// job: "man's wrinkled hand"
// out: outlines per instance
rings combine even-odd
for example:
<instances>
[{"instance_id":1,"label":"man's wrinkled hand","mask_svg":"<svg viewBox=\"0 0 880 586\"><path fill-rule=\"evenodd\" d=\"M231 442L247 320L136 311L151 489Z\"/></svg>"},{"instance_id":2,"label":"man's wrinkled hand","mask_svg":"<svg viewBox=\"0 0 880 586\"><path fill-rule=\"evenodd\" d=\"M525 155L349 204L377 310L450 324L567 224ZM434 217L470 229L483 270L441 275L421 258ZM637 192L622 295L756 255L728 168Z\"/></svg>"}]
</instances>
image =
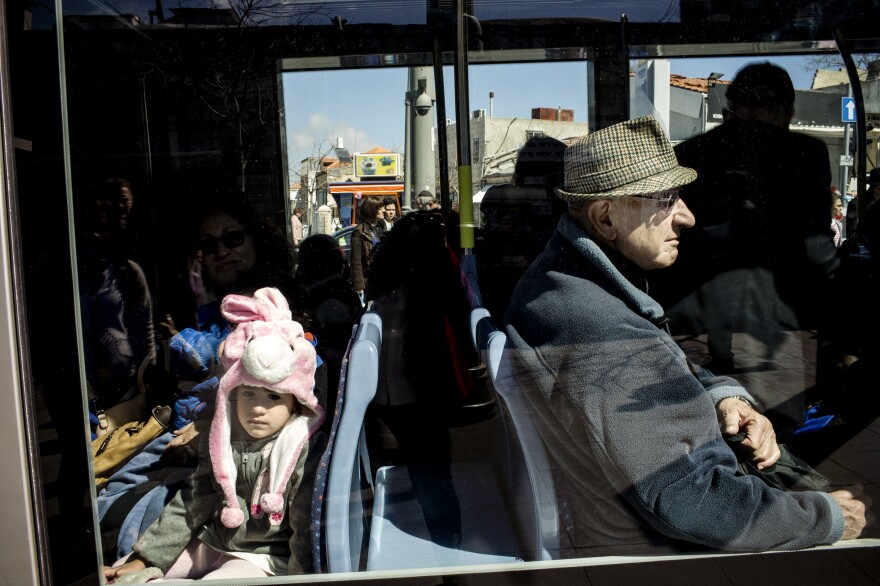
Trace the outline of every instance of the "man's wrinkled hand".
<instances>
[{"instance_id":1,"label":"man's wrinkled hand","mask_svg":"<svg viewBox=\"0 0 880 586\"><path fill-rule=\"evenodd\" d=\"M855 499L853 494L846 490L840 490L829 493L835 500L840 507L844 515L844 530L841 540L856 539L860 535L866 524L865 504L860 501Z\"/></svg>"},{"instance_id":2,"label":"man's wrinkled hand","mask_svg":"<svg viewBox=\"0 0 880 586\"><path fill-rule=\"evenodd\" d=\"M747 437L736 448L760 469L765 469L775 464L781 454L772 425L766 417L759 413L750 405L738 397L729 397L718 402L716 410L722 434L726 436L732 436L744 431Z\"/></svg>"}]
</instances>

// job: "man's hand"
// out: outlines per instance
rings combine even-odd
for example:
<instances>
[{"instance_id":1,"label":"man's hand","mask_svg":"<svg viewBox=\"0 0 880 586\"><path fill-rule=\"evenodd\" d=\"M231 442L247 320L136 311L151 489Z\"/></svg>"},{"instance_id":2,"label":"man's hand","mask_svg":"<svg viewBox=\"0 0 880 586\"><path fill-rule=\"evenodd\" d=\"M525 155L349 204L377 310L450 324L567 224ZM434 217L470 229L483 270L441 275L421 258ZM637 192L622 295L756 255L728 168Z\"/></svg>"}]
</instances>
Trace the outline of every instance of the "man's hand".
<instances>
[{"instance_id":1,"label":"man's hand","mask_svg":"<svg viewBox=\"0 0 880 586\"><path fill-rule=\"evenodd\" d=\"M865 505L860 501L855 499L851 492L844 490L839 490L829 493L840 507L844 515L844 519L845 523L844 532L841 539L845 540L857 538L860 534L866 524L865 511Z\"/></svg>"},{"instance_id":2,"label":"man's hand","mask_svg":"<svg viewBox=\"0 0 880 586\"><path fill-rule=\"evenodd\" d=\"M769 420L758 412L748 403L737 397L729 397L717 402L716 410L722 434L726 436L736 435L742 430L746 432L746 439L739 444L739 448L750 460L756 464L758 469L764 469L773 465L779 458L781 453L776 441L776 435Z\"/></svg>"},{"instance_id":3,"label":"man's hand","mask_svg":"<svg viewBox=\"0 0 880 586\"><path fill-rule=\"evenodd\" d=\"M145 562L134 555L131 560L124 564L114 567L104 566L103 570L105 579L110 583L111 583L123 575L144 570L147 567Z\"/></svg>"}]
</instances>

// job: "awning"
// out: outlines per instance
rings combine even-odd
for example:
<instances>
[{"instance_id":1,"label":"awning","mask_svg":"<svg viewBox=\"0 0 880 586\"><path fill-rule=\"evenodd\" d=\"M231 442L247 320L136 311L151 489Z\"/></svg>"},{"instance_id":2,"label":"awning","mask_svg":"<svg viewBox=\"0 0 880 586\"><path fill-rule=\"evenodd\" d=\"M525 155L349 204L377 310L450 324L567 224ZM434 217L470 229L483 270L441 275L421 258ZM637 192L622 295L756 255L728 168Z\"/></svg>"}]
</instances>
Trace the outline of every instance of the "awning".
<instances>
[{"instance_id":1,"label":"awning","mask_svg":"<svg viewBox=\"0 0 880 586\"><path fill-rule=\"evenodd\" d=\"M351 193L359 193L363 195L396 195L400 193L404 190L404 183L400 181L393 182L346 182L332 183L328 184L330 194Z\"/></svg>"}]
</instances>

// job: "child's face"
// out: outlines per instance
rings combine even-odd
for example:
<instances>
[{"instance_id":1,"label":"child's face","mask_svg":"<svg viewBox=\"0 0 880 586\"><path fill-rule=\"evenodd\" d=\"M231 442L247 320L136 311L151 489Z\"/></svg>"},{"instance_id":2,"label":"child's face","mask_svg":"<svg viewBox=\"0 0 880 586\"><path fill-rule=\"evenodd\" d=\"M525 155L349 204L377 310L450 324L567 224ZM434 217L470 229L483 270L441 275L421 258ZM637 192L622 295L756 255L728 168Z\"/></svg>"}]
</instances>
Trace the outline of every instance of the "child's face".
<instances>
[{"instance_id":1,"label":"child's face","mask_svg":"<svg viewBox=\"0 0 880 586\"><path fill-rule=\"evenodd\" d=\"M268 437L282 429L289 419L294 407L295 399L291 394L277 392L260 387L242 385L238 388L236 406L238 421L246 433L256 439Z\"/></svg>"}]
</instances>

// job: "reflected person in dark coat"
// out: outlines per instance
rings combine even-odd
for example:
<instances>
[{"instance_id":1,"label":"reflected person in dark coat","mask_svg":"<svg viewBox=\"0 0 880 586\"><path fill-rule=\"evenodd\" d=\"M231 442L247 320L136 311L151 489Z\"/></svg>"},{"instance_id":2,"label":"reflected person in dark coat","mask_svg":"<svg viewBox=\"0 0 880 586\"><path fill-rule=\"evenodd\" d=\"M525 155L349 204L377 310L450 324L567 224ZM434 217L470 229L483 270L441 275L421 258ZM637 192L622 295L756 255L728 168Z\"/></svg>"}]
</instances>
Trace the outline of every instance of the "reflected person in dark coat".
<instances>
[{"instance_id":1,"label":"reflected person in dark coat","mask_svg":"<svg viewBox=\"0 0 880 586\"><path fill-rule=\"evenodd\" d=\"M826 297L827 280L838 264L828 217L831 179L827 147L819 140L788 130L794 115L795 91L786 71L767 62L751 64L739 71L727 91L723 124L674 148L680 164L697 170L698 179L682 188L682 195L697 218L697 226L682 236L679 263L651 279L658 299L668 308L674 333L707 333L713 372L733 372L732 333L745 331L765 344L771 356L783 339L782 331L817 328L819 302Z\"/></svg>"},{"instance_id":2,"label":"reflected person in dark coat","mask_svg":"<svg viewBox=\"0 0 880 586\"><path fill-rule=\"evenodd\" d=\"M406 465L415 495L421 506L432 542L447 547L460 547L462 540L461 508L451 477L451 440L449 428L464 400L476 390L470 369L480 362L469 341L469 321L470 305L467 291L463 288L461 268L447 241L447 230L442 213L418 211L401 218L376 254L370 277L374 299L372 310L380 316L383 326L382 347L379 356L379 376L376 393L368 411L368 430L381 430L380 420L394 437L398 448L390 459L393 463ZM378 440L378 431L369 435Z\"/></svg>"}]
</instances>

